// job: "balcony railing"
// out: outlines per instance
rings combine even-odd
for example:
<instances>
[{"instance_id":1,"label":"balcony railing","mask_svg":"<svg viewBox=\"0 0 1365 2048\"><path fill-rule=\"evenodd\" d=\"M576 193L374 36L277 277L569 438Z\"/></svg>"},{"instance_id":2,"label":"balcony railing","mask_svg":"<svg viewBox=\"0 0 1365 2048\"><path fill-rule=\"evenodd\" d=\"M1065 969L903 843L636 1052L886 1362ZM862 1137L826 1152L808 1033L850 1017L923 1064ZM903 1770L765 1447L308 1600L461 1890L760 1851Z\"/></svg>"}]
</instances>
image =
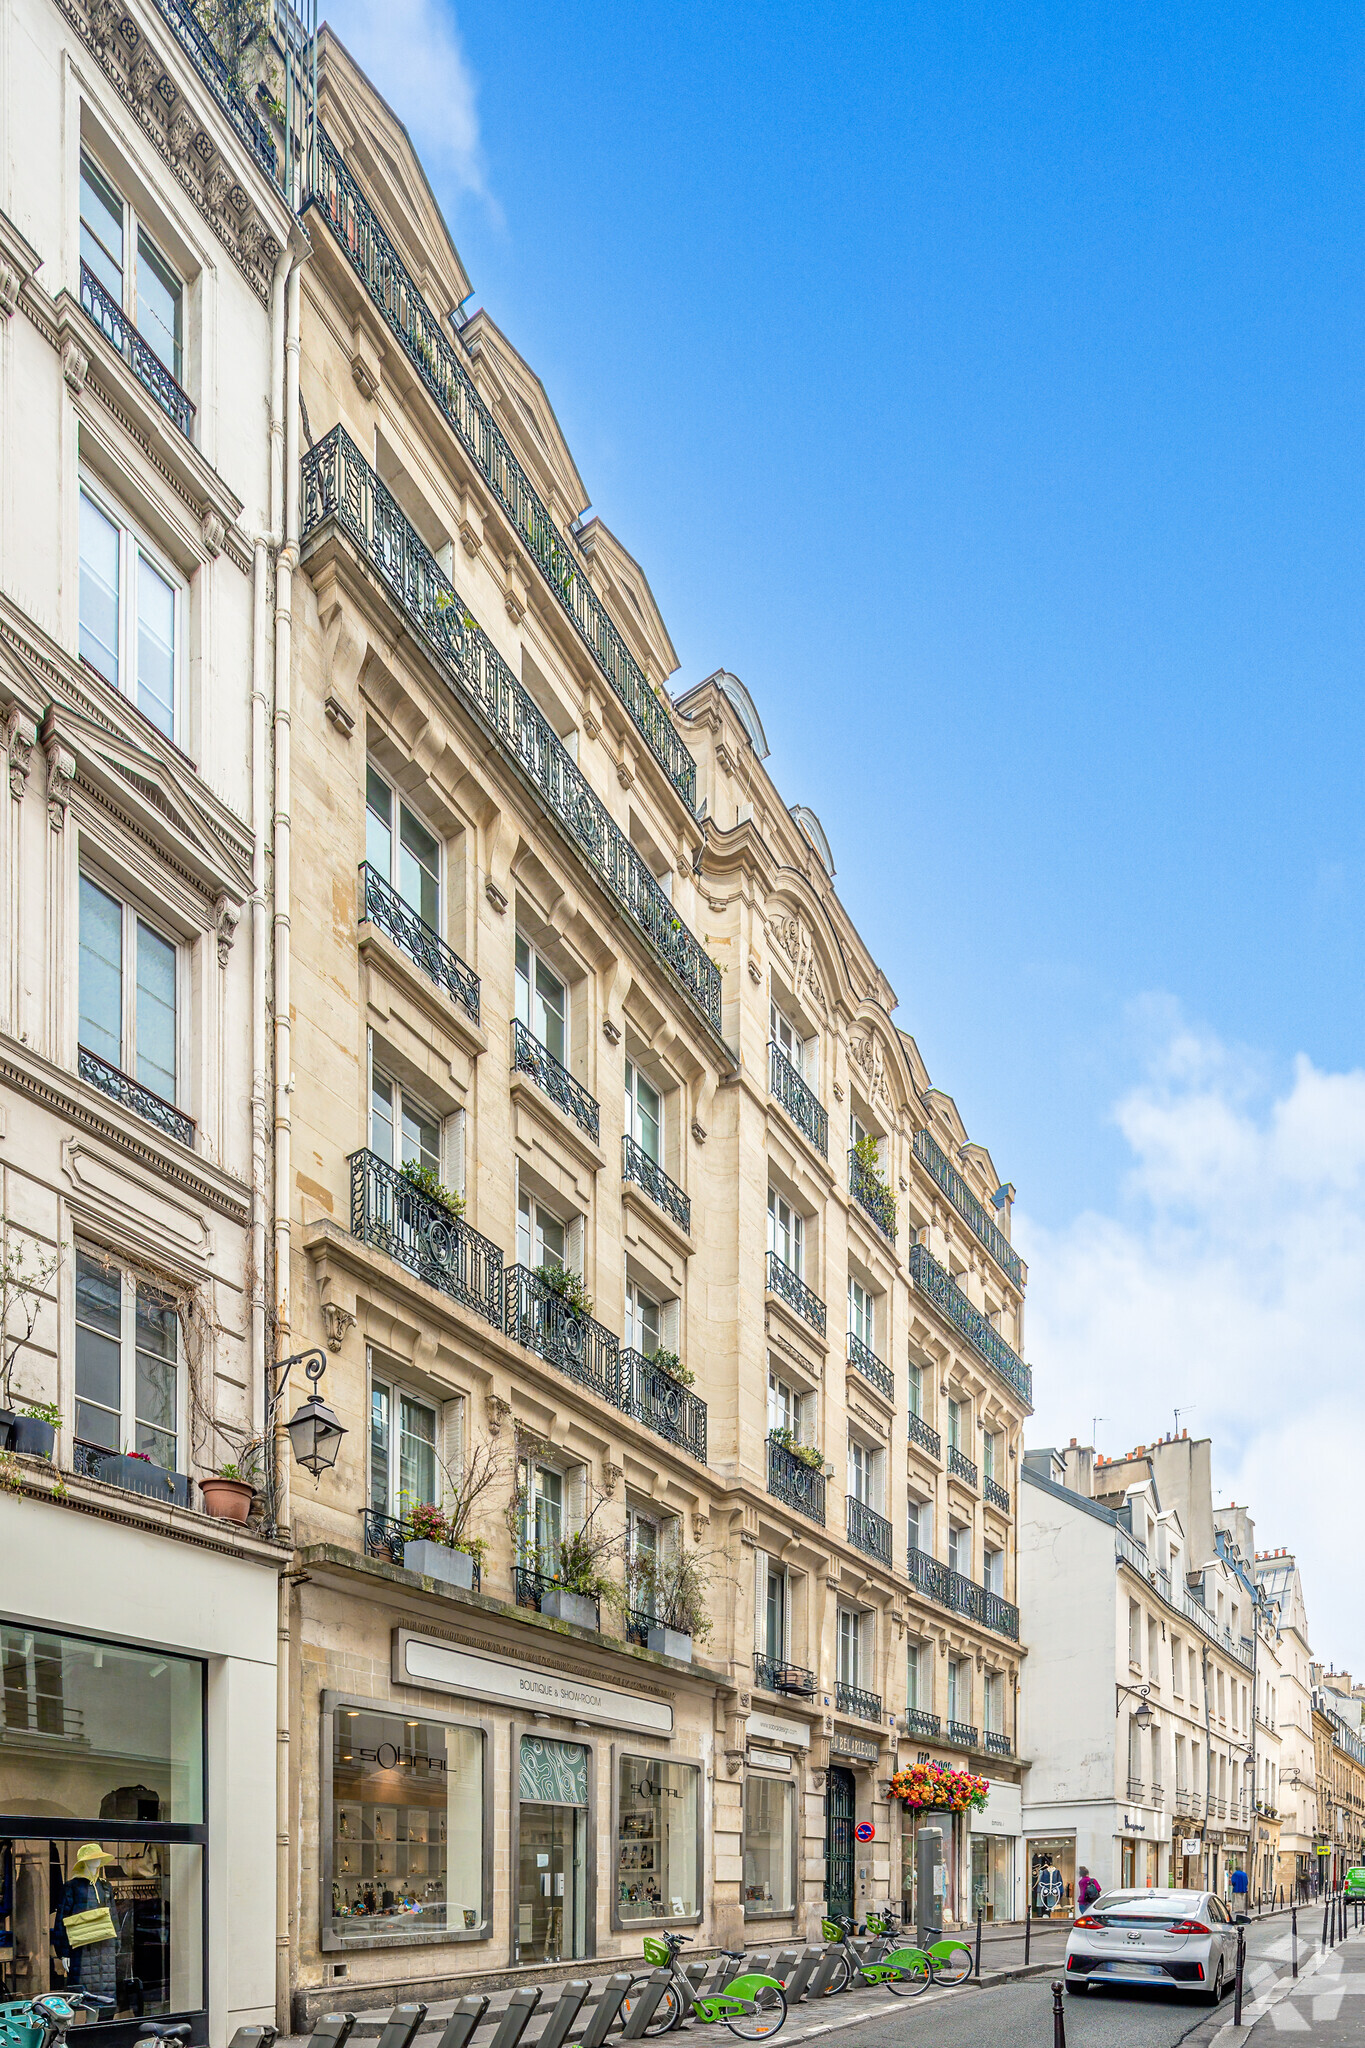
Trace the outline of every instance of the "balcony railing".
<instances>
[{"instance_id":1,"label":"balcony railing","mask_svg":"<svg viewBox=\"0 0 1365 2048\"><path fill-rule=\"evenodd\" d=\"M839 1713L870 1721L880 1722L882 1715L882 1697L839 1680L836 1684L836 1708Z\"/></svg>"},{"instance_id":2,"label":"balcony railing","mask_svg":"<svg viewBox=\"0 0 1365 2048\"><path fill-rule=\"evenodd\" d=\"M655 1434L681 1448L705 1465L707 1458L707 1404L638 1350L628 1349L619 1353L619 1404L623 1412L632 1415Z\"/></svg>"},{"instance_id":3,"label":"balcony railing","mask_svg":"<svg viewBox=\"0 0 1365 2048\"><path fill-rule=\"evenodd\" d=\"M72 1470L76 1475L97 1480L146 1497L183 1506L192 1505L193 1482L188 1475L172 1471L143 1456L119 1452L76 1438L73 1442Z\"/></svg>"},{"instance_id":4,"label":"balcony railing","mask_svg":"<svg viewBox=\"0 0 1365 2048\"><path fill-rule=\"evenodd\" d=\"M156 0L160 12L261 169L273 181L278 182L278 157L268 127L234 84L226 65L191 6L181 0Z\"/></svg>"},{"instance_id":5,"label":"balcony railing","mask_svg":"<svg viewBox=\"0 0 1365 2048\"><path fill-rule=\"evenodd\" d=\"M893 1535L891 1522L860 1500L850 1496L847 1500L847 1539L859 1549L891 1568L893 1551Z\"/></svg>"},{"instance_id":6,"label":"balcony railing","mask_svg":"<svg viewBox=\"0 0 1365 2048\"><path fill-rule=\"evenodd\" d=\"M1130 1775L1127 1780L1127 1797L1130 1801L1141 1802L1144 1798L1145 1788L1144 1781Z\"/></svg>"},{"instance_id":7,"label":"balcony railing","mask_svg":"<svg viewBox=\"0 0 1365 2048\"><path fill-rule=\"evenodd\" d=\"M437 986L444 989L454 1003L462 1008L476 1026L480 1019L480 979L368 861L360 866L362 885L361 919L376 926Z\"/></svg>"},{"instance_id":8,"label":"balcony railing","mask_svg":"<svg viewBox=\"0 0 1365 2048\"><path fill-rule=\"evenodd\" d=\"M654 1204L690 1235L691 1228L690 1199L628 1133L623 1135L623 1180L632 1182L639 1186Z\"/></svg>"},{"instance_id":9,"label":"balcony railing","mask_svg":"<svg viewBox=\"0 0 1365 2048\"><path fill-rule=\"evenodd\" d=\"M950 1718L947 1724L947 1740L964 1747L971 1748L979 1748L979 1736L977 1728L972 1724L967 1724Z\"/></svg>"},{"instance_id":10,"label":"balcony railing","mask_svg":"<svg viewBox=\"0 0 1365 2048\"><path fill-rule=\"evenodd\" d=\"M813 1146L825 1157L828 1153L828 1115L818 1098L802 1077L795 1066L775 1042L769 1042L770 1093Z\"/></svg>"},{"instance_id":11,"label":"balcony railing","mask_svg":"<svg viewBox=\"0 0 1365 2048\"><path fill-rule=\"evenodd\" d=\"M594 660L688 810L696 808L696 767L663 700L657 695L608 614L579 561L519 462L478 391L458 348L445 331L445 322L427 303L376 214L325 132L318 132L317 185L309 200L324 216L369 295L490 488L555 597L577 629Z\"/></svg>"},{"instance_id":12,"label":"balcony railing","mask_svg":"<svg viewBox=\"0 0 1365 2048\"><path fill-rule=\"evenodd\" d=\"M351 1155L351 1232L356 1238L393 1258L421 1280L462 1303L498 1329L502 1326L504 1294L503 1254L499 1248L446 1209L371 1151L362 1149Z\"/></svg>"},{"instance_id":13,"label":"balcony railing","mask_svg":"<svg viewBox=\"0 0 1365 2048\"><path fill-rule=\"evenodd\" d=\"M404 1564L405 1545L412 1540L412 1530L407 1520L367 1508L362 1510L364 1550L366 1555L386 1559L401 1568ZM473 1590L481 1590L481 1570L479 1560L477 1556L472 1558Z\"/></svg>"},{"instance_id":14,"label":"balcony railing","mask_svg":"<svg viewBox=\"0 0 1365 2048\"><path fill-rule=\"evenodd\" d=\"M405 620L459 697L492 731L559 825L714 1030L719 1033L721 1018L720 974L519 681L473 617L448 578L344 429L337 426L304 456L302 467L302 536L305 542L334 519L389 590Z\"/></svg>"},{"instance_id":15,"label":"balcony railing","mask_svg":"<svg viewBox=\"0 0 1365 2048\"><path fill-rule=\"evenodd\" d=\"M967 1458L958 1446L950 1444L948 1451L948 1471L976 1489L978 1481L978 1470L974 1462Z\"/></svg>"},{"instance_id":16,"label":"balcony railing","mask_svg":"<svg viewBox=\"0 0 1365 2048\"><path fill-rule=\"evenodd\" d=\"M545 1094L596 1143L600 1135L600 1106L519 1019L513 1019L513 1070L527 1074Z\"/></svg>"},{"instance_id":17,"label":"balcony railing","mask_svg":"<svg viewBox=\"0 0 1365 2048\"><path fill-rule=\"evenodd\" d=\"M863 1340L850 1331L848 1338L848 1362L864 1379L890 1402L894 1402L895 1394L894 1375Z\"/></svg>"},{"instance_id":18,"label":"balcony railing","mask_svg":"<svg viewBox=\"0 0 1365 2048\"><path fill-rule=\"evenodd\" d=\"M909 1263L912 1280L953 1328L968 1341L1002 1379L1030 1406L1032 1401L1031 1369L1022 1361L925 1247L917 1244L910 1247Z\"/></svg>"},{"instance_id":19,"label":"balcony railing","mask_svg":"<svg viewBox=\"0 0 1365 2048\"><path fill-rule=\"evenodd\" d=\"M543 1601L547 1592L568 1590L562 1580L531 1565L517 1564L514 1568L514 1596L516 1605L542 1611ZM600 1631L600 1600L593 1598L592 1603L594 1614L593 1627Z\"/></svg>"},{"instance_id":20,"label":"balcony railing","mask_svg":"<svg viewBox=\"0 0 1365 2048\"><path fill-rule=\"evenodd\" d=\"M171 421L188 438L192 437L195 407L190 398L87 264L80 262L80 295L82 307Z\"/></svg>"},{"instance_id":21,"label":"balcony railing","mask_svg":"<svg viewBox=\"0 0 1365 2048\"><path fill-rule=\"evenodd\" d=\"M619 1375L619 1343L615 1336L548 1286L537 1271L517 1264L506 1275L506 1333L578 1383L590 1387L614 1405L618 1405Z\"/></svg>"},{"instance_id":22,"label":"balcony railing","mask_svg":"<svg viewBox=\"0 0 1365 2048\"><path fill-rule=\"evenodd\" d=\"M1011 1756L1013 1752L1011 1740L1004 1734L991 1730L986 1730L984 1734L984 1746L987 1752L1005 1757Z\"/></svg>"},{"instance_id":23,"label":"balcony railing","mask_svg":"<svg viewBox=\"0 0 1365 2048\"><path fill-rule=\"evenodd\" d=\"M780 1441L770 1435L767 1441L768 1463L768 1490L770 1494L823 1526L825 1522L825 1479L822 1471L806 1463Z\"/></svg>"},{"instance_id":24,"label":"balcony railing","mask_svg":"<svg viewBox=\"0 0 1365 2048\"><path fill-rule=\"evenodd\" d=\"M929 1426L921 1416L911 1412L908 1419L908 1436L910 1441L919 1445L937 1460L941 1457L941 1441L940 1434Z\"/></svg>"},{"instance_id":25,"label":"balcony railing","mask_svg":"<svg viewBox=\"0 0 1365 2048\"><path fill-rule=\"evenodd\" d=\"M941 1148L926 1129L914 1133L913 1152L996 1263L1016 1288L1023 1287L1022 1268L1018 1256Z\"/></svg>"},{"instance_id":26,"label":"balcony railing","mask_svg":"<svg viewBox=\"0 0 1365 2048\"><path fill-rule=\"evenodd\" d=\"M916 1708L908 1708L904 1718L904 1725L906 1734L937 1738L940 1734L940 1717L928 1711Z\"/></svg>"},{"instance_id":27,"label":"balcony railing","mask_svg":"<svg viewBox=\"0 0 1365 2048\"><path fill-rule=\"evenodd\" d=\"M1019 1624L1018 1608L999 1595L977 1584L926 1553L910 1546L907 1555L907 1572L912 1582L927 1596L946 1608L964 1615L1014 1640L1018 1640Z\"/></svg>"},{"instance_id":28,"label":"balcony railing","mask_svg":"<svg viewBox=\"0 0 1365 2048\"><path fill-rule=\"evenodd\" d=\"M795 1272L780 1259L774 1251L768 1251L767 1256L767 1290L776 1295L823 1336L826 1328L826 1310L824 1302L809 1289Z\"/></svg>"},{"instance_id":29,"label":"balcony railing","mask_svg":"<svg viewBox=\"0 0 1365 2048\"><path fill-rule=\"evenodd\" d=\"M755 1682L758 1686L793 1697L810 1698L814 1696L817 1686L815 1674L806 1668L792 1663L771 1658L761 1653L754 1653Z\"/></svg>"},{"instance_id":30,"label":"balcony railing","mask_svg":"<svg viewBox=\"0 0 1365 2048\"><path fill-rule=\"evenodd\" d=\"M850 1149L848 1155L849 1190L852 1197L886 1238L894 1243L897 1233L896 1201L891 1191L859 1156L855 1149Z\"/></svg>"},{"instance_id":31,"label":"balcony railing","mask_svg":"<svg viewBox=\"0 0 1365 2048\"><path fill-rule=\"evenodd\" d=\"M986 1501L1008 1514L1010 1508L1010 1493L993 1478L987 1475L984 1480L984 1493Z\"/></svg>"},{"instance_id":32,"label":"balcony railing","mask_svg":"<svg viewBox=\"0 0 1365 2048\"><path fill-rule=\"evenodd\" d=\"M193 1119L133 1078L82 1045L78 1050L78 1071L81 1079L182 1145L192 1148L195 1143L196 1125Z\"/></svg>"}]
</instances>

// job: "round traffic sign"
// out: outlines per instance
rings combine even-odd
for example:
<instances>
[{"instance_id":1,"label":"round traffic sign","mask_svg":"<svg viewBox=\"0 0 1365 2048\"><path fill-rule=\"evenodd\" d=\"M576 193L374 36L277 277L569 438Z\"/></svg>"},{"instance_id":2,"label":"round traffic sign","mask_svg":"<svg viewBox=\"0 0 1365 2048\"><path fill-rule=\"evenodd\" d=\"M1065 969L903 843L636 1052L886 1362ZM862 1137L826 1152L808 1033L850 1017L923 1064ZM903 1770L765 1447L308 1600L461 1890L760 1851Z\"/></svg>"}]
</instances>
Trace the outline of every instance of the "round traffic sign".
<instances>
[{"instance_id":1,"label":"round traffic sign","mask_svg":"<svg viewBox=\"0 0 1365 2048\"><path fill-rule=\"evenodd\" d=\"M875 1826L869 1822L860 1822L855 1829L855 1834L858 1841L864 1843L872 1841L875 1835Z\"/></svg>"}]
</instances>

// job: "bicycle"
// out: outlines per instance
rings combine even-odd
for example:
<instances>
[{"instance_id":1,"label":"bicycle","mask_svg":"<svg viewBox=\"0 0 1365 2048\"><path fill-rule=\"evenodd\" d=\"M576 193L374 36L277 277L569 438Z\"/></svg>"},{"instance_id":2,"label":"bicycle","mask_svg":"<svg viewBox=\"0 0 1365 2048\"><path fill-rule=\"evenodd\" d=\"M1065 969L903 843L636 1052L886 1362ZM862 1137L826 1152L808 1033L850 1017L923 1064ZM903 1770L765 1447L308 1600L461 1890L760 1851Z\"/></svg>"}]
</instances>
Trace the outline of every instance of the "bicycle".
<instances>
[{"instance_id":1,"label":"bicycle","mask_svg":"<svg viewBox=\"0 0 1365 2048\"><path fill-rule=\"evenodd\" d=\"M678 2029L689 2014L705 2025L724 2022L735 2035L745 2040L764 2040L779 2032L787 2017L786 1995L778 1979L758 1972L741 1973L719 1993L699 1994L678 1967L678 1951L693 1938L666 1931L662 1936L645 1936L643 1943L644 1959L656 1969L668 1968L672 1974L644 2031L647 2037L658 2036ZM641 1976L633 1979L620 2005L622 2024L628 2019L633 2000L641 1995L651 1979ZM744 1951L720 1950L720 1956L742 1964Z\"/></svg>"},{"instance_id":2,"label":"bicycle","mask_svg":"<svg viewBox=\"0 0 1365 2048\"><path fill-rule=\"evenodd\" d=\"M74 1991L70 1994L48 1993L32 2000L0 2003L0 2048L60 2048L78 2010L102 2016L114 2009L115 2000L111 1997Z\"/></svg>"},{"instance_id":3,"label":"bicycle","mask_svg":"<svg viewBox=\"0 0 1365 2048\"><path fill-rule=\"evenodd\" d=\"M916 1996L932 1981L932 1966L926 1954L910 1946L896 1948L893 1941L897 1931L889 1913L869 1917L866 1931L879 1938L879 1951L874 1959L860 1954L853 1946L853 1938L858 1931L854 1920L843 1917L825 1917L820 1926L825 1941L842 1949L826 1986L826 1997L851 1989L857 1975L868 1985L881 1985L901 1996Z\"/></svg>"}]
</instances>

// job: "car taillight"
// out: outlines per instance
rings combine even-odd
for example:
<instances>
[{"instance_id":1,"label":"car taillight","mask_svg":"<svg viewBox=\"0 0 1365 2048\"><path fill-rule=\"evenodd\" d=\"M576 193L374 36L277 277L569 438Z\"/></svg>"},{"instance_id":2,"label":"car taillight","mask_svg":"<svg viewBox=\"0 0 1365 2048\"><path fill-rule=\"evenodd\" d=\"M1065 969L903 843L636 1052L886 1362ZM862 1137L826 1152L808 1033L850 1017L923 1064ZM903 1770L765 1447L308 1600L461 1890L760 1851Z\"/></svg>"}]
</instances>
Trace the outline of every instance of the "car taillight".
<instances>
[{"instance_id":1,"label":"car taillight","mask_svg":"<svg viewBox=\"0 0 1365 2048\"><path fill-rule=\"evenodd\" d=\"M1188 1934L1207 1934L1212 1931L1207 1924L1191 1919L1172 1922L1169 1931L1173 1933Z\"/></svg>"},{"instance_id":2,"label":"car taillight","mask_svg":"<svg viewBox=\"0 0 1365 2048\"><path fill-rule=\"evenodd\" d=\"M1086 1914L1076 1919L1073 1925L1079 1929L1102 1929L1106 1924L1105 1920L1099 1915Z\"/></svg>"}]
</instances>

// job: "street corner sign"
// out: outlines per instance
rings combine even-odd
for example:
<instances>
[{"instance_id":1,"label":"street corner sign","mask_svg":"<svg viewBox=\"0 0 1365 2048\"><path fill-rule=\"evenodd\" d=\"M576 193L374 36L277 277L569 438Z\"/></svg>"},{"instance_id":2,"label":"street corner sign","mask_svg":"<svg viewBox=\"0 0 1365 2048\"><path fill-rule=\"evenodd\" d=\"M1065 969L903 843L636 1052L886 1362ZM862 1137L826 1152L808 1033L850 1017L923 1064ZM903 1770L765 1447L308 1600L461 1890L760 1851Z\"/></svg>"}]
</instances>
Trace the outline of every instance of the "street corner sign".
<instances>
[{"instance_id":1,"label":"street corner sign","mask_svg":"<svg viewBox=\"0 0 1365 2048\"><path fill-rule=\"evenodd\" d=\"M855 1831L856 1839L861 1843L867 1843L873 1840L875 1836L875 1826L869 1822L862 1822L857 1824Z\"/></svg>"}]
</instances>

